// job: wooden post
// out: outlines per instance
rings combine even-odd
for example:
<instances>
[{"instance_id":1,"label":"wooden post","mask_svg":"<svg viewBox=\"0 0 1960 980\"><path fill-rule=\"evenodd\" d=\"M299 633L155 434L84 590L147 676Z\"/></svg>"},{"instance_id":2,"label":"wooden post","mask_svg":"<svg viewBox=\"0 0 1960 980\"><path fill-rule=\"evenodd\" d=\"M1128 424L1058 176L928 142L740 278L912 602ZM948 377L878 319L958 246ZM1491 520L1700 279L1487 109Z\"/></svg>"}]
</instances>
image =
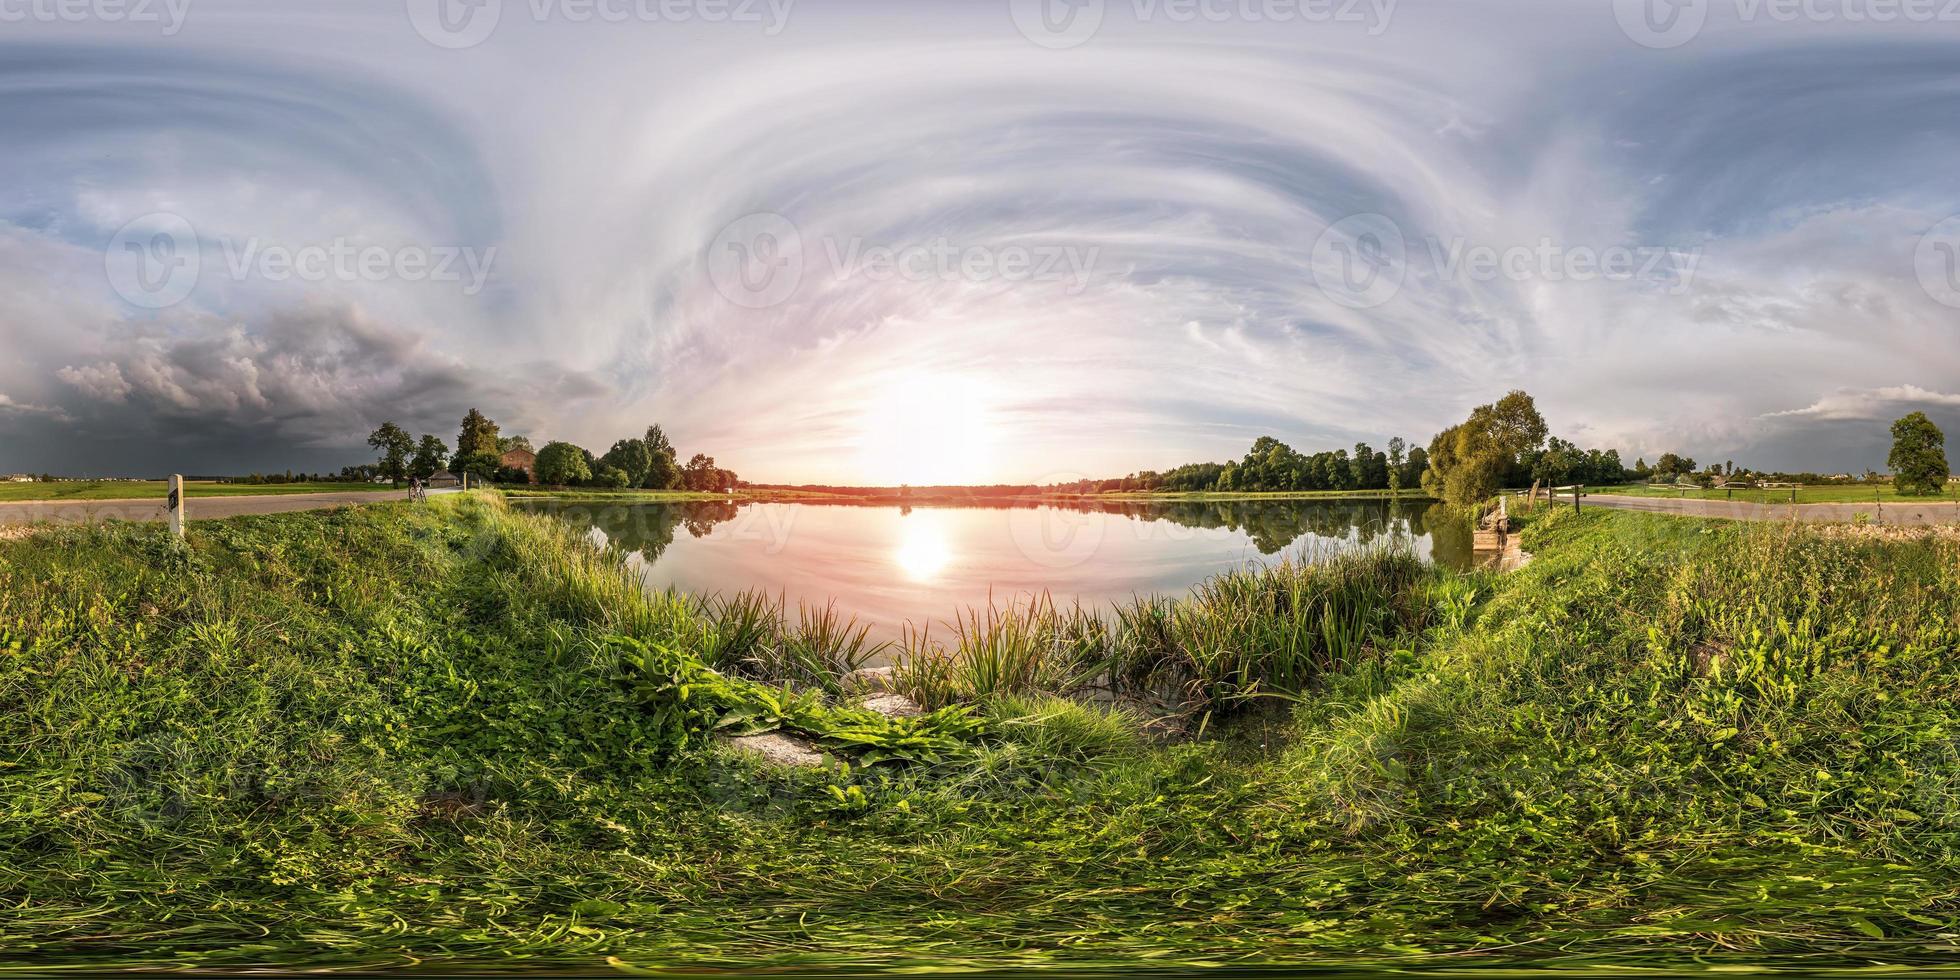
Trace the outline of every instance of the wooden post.
<instances>
[{"instance_id":1,"label":"wooden post","mask_svg":"<svg viewBox=\"0 0 1960 980\"><path fill-rule=\"evenodd\" d=\"M1574 510L1576 514L1581 508L1581 489L1582 485L1576 484L1573 487Z\"/></svg>"},{"instance_id":2,"label":"wooden post","mask_svg":"<svg viewBox=\"0 0 1960 980\"><path fill-rule=\"evenodd\" d=\"M167 520L170 533L181 540L185 535L185 504L184 483L182 475L173 475L168 480L167 513Z\"/></svg>"}]
</instances>

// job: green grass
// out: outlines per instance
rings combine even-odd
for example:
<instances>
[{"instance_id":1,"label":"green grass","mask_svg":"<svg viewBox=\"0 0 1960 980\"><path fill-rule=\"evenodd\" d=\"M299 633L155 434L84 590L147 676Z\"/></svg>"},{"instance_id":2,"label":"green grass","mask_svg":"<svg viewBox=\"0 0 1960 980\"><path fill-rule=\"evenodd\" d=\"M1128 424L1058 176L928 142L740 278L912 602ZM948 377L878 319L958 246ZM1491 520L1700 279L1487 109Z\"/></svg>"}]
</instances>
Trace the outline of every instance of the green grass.
<instances>
[{"instance_id":1,"label":"green grass","mask_svg":"<svg viewBox=\"0 0 1960 980\"><path fill-rule=\"evenodd\" d=\"M1954 502L1960 493L1950 484L1942 495L1902 497L1890 483L1878 485L1839 485L1773 489L1710 489L1662 487L1642 485L1587 487L1585 493L1629 495L1633 496L1781 504L1791 503L1794 489L1795 503L1903 503Z\"/></svg>"},{"instance_id":2,"label":"green grass","mask_svg":"<svg viewBox=\"0 0 1960 980\"><path fill-rule=\"evenodd\" d=\"M118 500L123 499L160 499L167 496L168 486L165 481L94 481L96 482L0 483L0 501ZM337 492L383 492L394 489L385 484L351 483L303 483L254 485L194 482L187 485L187 494L192 497L266 495Z\"/></svg>"},{"instance_id":3,"label":"green grass","mask_svg":"<svg viewBox=\"0 0 1960 980\"><path fill-rule=\"evenodd\" d=\"M200 523L187 550L146 525L56 530L0 546L0 965L23 969L460 966L588 972L613 967L847 968L1182 967L1717 969L1952 962L1960 922L1960 541L1878 542L1781 525L1741 525L1599 510L1538 516L1523 531L1534 562L1507 577L1402 570L1393 555L1244 574L1100 628L1052 608L1010 626L981 619L938 657L958 667L962 648L993 666L953 671L952 709L925 722L891 723L825 700L821 683L774 687L708 671L704 651L729 643L730 672L823 671L850 631L754 601L707 616L684 598L642 594L616 562L545 519L453 497L432 503ZM1165 741L1127 704L1080 703L1030 688L1079 684L1080 666L1147 649L1107 671L1208 688L1211 723ZM790 728L823 740L849 767L787 772L729 753L708 736L721 725ZM804 653L755 655L801 632Z\"/></svg>"}]
</instances>

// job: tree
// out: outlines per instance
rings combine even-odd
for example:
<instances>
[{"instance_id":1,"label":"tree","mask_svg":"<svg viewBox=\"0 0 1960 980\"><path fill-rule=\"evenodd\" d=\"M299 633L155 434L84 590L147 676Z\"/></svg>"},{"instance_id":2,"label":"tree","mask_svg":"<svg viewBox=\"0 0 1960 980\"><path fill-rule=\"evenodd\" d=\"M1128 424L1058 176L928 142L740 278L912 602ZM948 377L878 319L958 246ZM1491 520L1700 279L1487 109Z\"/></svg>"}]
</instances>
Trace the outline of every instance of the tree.
<instances>
[{"instance_id":1,"label":"tree","mask_svg":"<svg viewBox=\"0 0 1960 980\"><path fill-rule=\"evenodd\" d=\"M623 489L632 485L629 474L614 465L602 465L593 478L593 482L599 486L617 489Z\"/></svg>"},{"instance_id":2,"label":"tree","mask_svg":"<svg viewBox=\"0 0 1960 980\"><path fill-rule=\"evenodd\" d=\"M1404 472L1407 462L1407 442L1398 436L1391 438L1388 445L1387 460L1387 487L1392 491L1399 491L1404 484Z\"/></svg>"},{"instance_id":3,"label":"tree","mask_svg":"<svg viewBox=\"0 0 1960 980\"><path fill-rule=\"evenodd\" d=\"M1943 432L1922 412L1915 412L1896 421L1891 428L1894 441L1888 460L1896 489L1903 496L1924 496L1941 494L1950 477L1949 465L1945 453Z\"/></svg>"},{"instance_id":4,"label":"tree","mask_svg":"<svg viewBox=\"0 0 1960 980\"><path fill-rule=\"evenodd\" d=\"M1652 472L1654 477L1663 482L1672 482L1680 477L1695 472L1696 464L1692 458L1686 458L1670 452L1662 455L1656 462Z\"/></svg>"},{"instance_id":5,"label":"tree","mask_svg":"<svg viewBox=\"0 0 1960 980\"><path fill-rule=\"evenodd\" d=\"M1521 390L1513 390L1493 404L1479 407L1473 411L1465 426L1469 449L1475 454L1489 452L1514 462L1523 454L1544 445L1549 430L1530 395Z\"/></svg>"},{"instance_id":6,"label":"tree","mask_svg":"<svg viewBox=\"0 0 1960 980\"><path fill-rule=\"evenodd\" d=\"M495 454L483 452L468 454L458 454L451 461L451 469L460 474L467 474L484 483L493 482L510 482L499 479L500 457Z\"/></svg>"},{"instance_id":7,"label":"tree","mask_svg":"<svg viewBox=\"0 0 1960 980\"><path fill-rule=\"evenodd\" d=\"M1516 389L1494 403L1475 408L1465 422L1439 434L1430 447L1423 483L1425 489L1458 506L1478 505L1500 488L1527 456L1544 444L1549 429L1529 394Z\"/></svg>"},{"instance_id":8,"label":"tree","mask_svg":"<svg viewBox=\"0 0 1960 980\"><path fill-rule=\"evenodd\" d=\"M381 454L378 463L379 472L397 486L407 473L409 457L415 451L415 443L411 436L393 421L386 421L369 436L367 444Z\"/></svg>"},{"instance_id":9,"label":"tree","mask_svg":"<svg viewBox=\"0 0 1960 980\"><path fill-rule=\"evenodd\" d=\"M1457 452L1460 441L1462 426L1458 425L1446 429L1434 436L1425 455L1426 468L1422 471L1420 481L1425 492L1435 497L1444 497L1448 475L1459 463Z\"/></svg>"},{"instance_id":10,"label":"tree","mask_svg":"<svg viewBox=\"0 0 1960 980\"><path fill-rule=\"evenodd\" d=\"M479 410L471 408L462 421L457 446L457 454L466 456L479 453L502 454L499 445L499 429L497 424L482 414Z\"/></svg>"},{"instance_id":11,"label":"tree","mask_svg":"<svg viewBox=\"0 0 1960 980\"><path fill-rule=\"evenodd\" d=\"M645 488L659 490L673 489L682 485L681 469L677 460L677 452L658 424L648 427L644 442L649 455L649 465L642 482Z\"/></svg>"},{"instance_id":12,"label":"tree","mask_svg":"<svg viewBox=\"0 0 1960 980\"><path fill-rule=\"evenodd\" d=\"M535 453L535 449L526 435L514 435L506 437L498 437L497 442L497 452L499 456L517 450L522 450Z\"/></svg>"},{"instance_id":13,"label":"tree","mask_svg":"<svg viewBox=\"0 0 1960 980\"><path fill-rule=\"evenodd\" d=\"M616 470L625 476L628 482L623 486L642 486L652 465L652 458L643 439L623 439L616 441L601 461L602 465Z\"/></svg>"},{"instance_id":14,"label":"tree","mask_svg":"<svg viewBox=\"0 0 1960 980\"><path fill-rule=\"evenodd\" d=\"M580 447L566 442L551 442L536 453L535 476L540 484L564 486L591 479L592 473L586 461L586 454Z\"/></svg>"},{"instance_id":15,"label":"tree","mask_svg":"<svg viewBox=\"0 0 1960 980\"><path fill-rule=\"evenodd\" d=\"M446 444L437 436L425 434L417 445L414 457L410 464L410 472L418 478L426 480L446 465L448 457Z\"/></svg>"},{"instance_id":16,"label":"tree","mask_svg":"<svg viewBox=\"0 0 1960 980\"><path fill-rule=\"evenodd\" d=\"M697 452L690 460L683 474L683 484L689 491L706 491L718 489L714 484L717 467L713 458Z\"/></svg>"}]
</instances>

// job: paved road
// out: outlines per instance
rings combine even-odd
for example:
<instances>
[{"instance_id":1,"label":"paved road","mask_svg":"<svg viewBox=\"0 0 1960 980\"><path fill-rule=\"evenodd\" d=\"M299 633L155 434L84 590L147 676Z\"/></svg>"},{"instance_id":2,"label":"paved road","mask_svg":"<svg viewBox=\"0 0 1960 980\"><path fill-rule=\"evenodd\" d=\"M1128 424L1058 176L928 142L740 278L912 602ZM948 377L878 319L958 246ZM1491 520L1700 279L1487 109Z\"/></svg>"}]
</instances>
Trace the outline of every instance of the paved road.
<instances>
[{"instance_id":1,"label":"paved road","mask_svg":"<svg viewBox=\"0 0 1960 980\"><path fill-rule=\"evenodd\" d=\"M1950 499L1939 502L1917 503L1897 502L1865 503L1762 504L1714 500L1642 497L1612 494L1588 494L1581 499L1584 507L1602 506L1620 509L1703 517L1743 520L1795 520L1814 523L1850 523L1860 520L1891 525L1915 526L1960 524L1960 503ZM1570 507L1570 497L1565 497L1558 502Z\"/></svg>"},{"instance_id":2,"label":"paved road","mask_svg":"<svg viewBox=\"0 0 1960 980\"><path fill-rule=\"evenodd\" d=\"M365 491L272 495L198 497L193 490L188 501L187 515L192 521L240 516L275 514L390 501L406 501L409 493L403 491ZM161 521L165 519L165 501L160 498L143 499L0 502L0 526L46 522L67 523L86 523L106 520ZM458 492L453 490L435 490L431 495Z\"/></svg>"}]
</instances>

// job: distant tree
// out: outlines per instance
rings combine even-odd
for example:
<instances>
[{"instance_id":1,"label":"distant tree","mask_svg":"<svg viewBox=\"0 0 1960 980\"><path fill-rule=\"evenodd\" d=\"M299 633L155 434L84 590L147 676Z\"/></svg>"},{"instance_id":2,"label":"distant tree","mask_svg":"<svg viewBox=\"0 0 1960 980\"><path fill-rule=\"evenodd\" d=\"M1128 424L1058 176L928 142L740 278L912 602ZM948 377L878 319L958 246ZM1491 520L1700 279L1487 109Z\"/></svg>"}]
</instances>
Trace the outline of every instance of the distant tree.
<instances>
[{"instance_id":1,"label":"distant tree","mask_svg":"<svg viewBox=\"0 0 1960 980\"><path fill-rule=\"evenodd\" d=\"M444 468L448 460L447 445L437 436L425 434L421 438L410 466L411 474L425 481L436 472Z\"/></svg>"},{"instance_id":2,"label":"distant tree","mask_svg":"<svg viewBox=\"0 0 1960 980\"><path fill-rule=\"evenodd\" d=\"M1888 460L1895 488L1903 496L1924 496L1941 494L1950 477L1950 470L1944 448L1944 434L1923 412L1914 412L1896 421L1891 428L1894 441Z\"/></svg>"},{"instance_id":3,"label":"distant tree","mask_svg":"<svg viewBox=\"0 0 1960 980\"><path fill-rule=\"evenodd\" d=\"M578 446L565 442L551 442L538 451L535 466L536 480L542 484L565 486L589 480L592 474L586 459L586 453Z\"/></svg>"},{"instance_id":4,"label":"distant tree","mask_svg":"<svg viewBox=\"0 0 1960 980\"><path fill-rule=\"evenodd\" d=\"M625 475L629 486L643 486L652 464L652 458L644 441L639 439L624 439L616 441L601 460L603 466L610 467Z\"/></svg>"},{"instance_id":5,"label":"distant tree","mask_svg":"<svg viewBox=\"0 0 1960 980\"><path fill-rule=\"evenodd\" d=\"M1407 460L1403 468L1401 483L1401 487L1420 487L1422 476L1428 468L1428 452L1424 447L1416 446L1410 448Z\"/></svg>"},{"instance_id":6,"label":"distant tree","mask_svg":"<svg viewBox=\"0 0 1960 980\"><path fill-rule=\"evenodd\" d=\"M1680 477L1695 472L1696 464L1692 458L1686 458L1670 452L1662 455L1656 462L1651 475L1663 482L1672 482Z\"/></svg>"},{"instance_id":7,"label":"distant tree","mask_svg":"<svg viewBox=\"0 0 1960 980\"><path fill-rule=\"evenodd\" d=\"M645 488L659 490L673 489L682 486L682 472L678 460L677 452L658 424L649 427L643 441L649 456L648 468L641 484Z\"/></svg>"},{"instance_id":8,"label":"distant tree","mask_svg":"<svg viewBox=\"0 0 1960 980\"><path fill-rule=\"evenodd\" d=\"M499 474L501 466L499 455L485 452L468 454L458 454L451 460L450 467L454 473L467 474L480 482L512 482L502 478Z\"/></svg>"},{"instance_id":9,"label":"distant tree","mask_svg":"<svg viewBox=\"0 0 1960 980\"><path fill-rule=\"evenodd\" d=\"M697 452L690 460L683 473L683 484L689 491L710 491L721 489L717 484L719 471L713 458Z\"/></svg>"},{"instance_id":10,"label":"distant tree","mask_svg":"<svg viewBox=\"0 0 1960 980\"><path fill-rule=\"evenodd\" d=\"M632 485L632 480L628 473L614 465L602 465L593 478L594 484L603 487L618 489L623 489Z\"/></svg>"},{"instance_id":11,"label":"distant tree","mask_svg":"<svg viewBox=\"0 0 1960 980\"><path fill-rule=\"evenodd\" d=\"M500 455L518 450L522 450L535 453L535 449L526 435L514 435L506 437L499 437L497 441L497 453Z\"/></svg>"},{"instance_id":12,"label":"distant tree","mask_svg":"<svg viewBox=\"0 0 1960 980\"><path fill-rule=\"evenodd\" d=\"M498 425L473 407L462 420L457 446L457 454L466 456L481 453L501 455Z\"/></svg>"},{"instance_id":13,"label":"distant tree","mask_svg":"<svg viewBox=\"0 0 1960 980\"><path fill-rule=\"evenodd\" d=\"M411 436L393 421L387 421L376 429L367 440L367 444L381 454L377 466L381 475L386 477L394 484L398 485L407 473L409 459L416 446Z\"/></svg>"},{"instance_id":14,"label":"distant tree","mask_svg":"<svg viewBox=\"0 0 1960 980\"><path fill-rule=\"evenodd\" d=\"M1388 445L1387 460L1387 487L1392 491L1399 491L1404 484L1405 468L1407 464L1407 444L1401 436L1391 438Z\"/></svg>"}]
</instances>

